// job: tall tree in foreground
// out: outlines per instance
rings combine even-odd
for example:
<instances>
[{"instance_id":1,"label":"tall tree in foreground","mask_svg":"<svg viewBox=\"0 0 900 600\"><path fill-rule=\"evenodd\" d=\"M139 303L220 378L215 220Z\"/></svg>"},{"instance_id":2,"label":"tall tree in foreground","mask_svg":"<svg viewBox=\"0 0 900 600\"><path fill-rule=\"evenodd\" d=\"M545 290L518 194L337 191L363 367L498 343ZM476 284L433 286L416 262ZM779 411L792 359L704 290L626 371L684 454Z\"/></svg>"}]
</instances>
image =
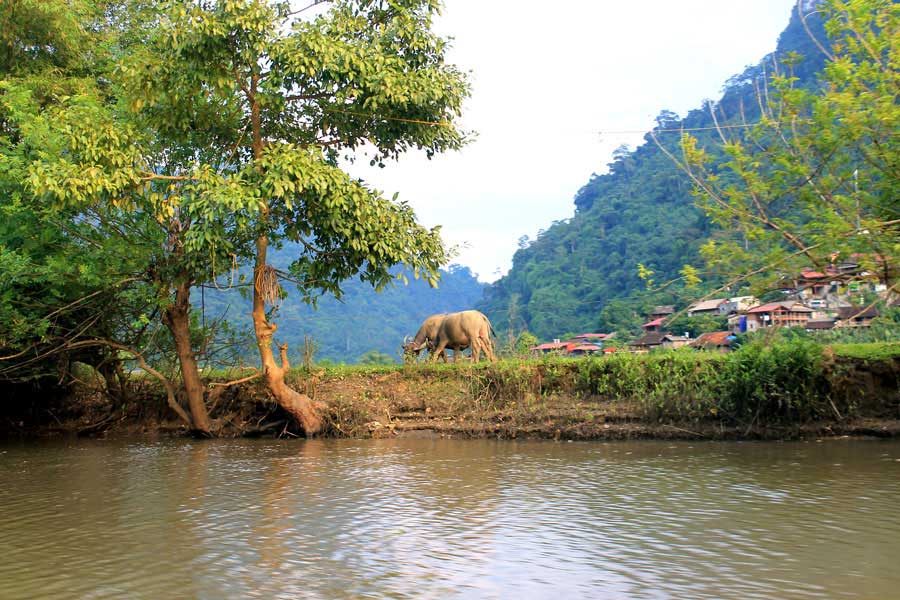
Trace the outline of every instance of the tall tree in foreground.
<instances>
[{"instance_id":1,"label":"tall tree in foreground","mask_svg":"<svg viewBox=\"0 0 900 600\"><path fill-rule=\"evenodd\" d=\"M678 161L694 182L699 203L722 229L702 250L711 269L736 277L733 281L747 279L759 289L771 289L803 267L820 267L854 256L866 272L877 274L885 285L896 285L896 261L900 251L900 5L892 0L827 0L818 8L826 13L829 41L819 45L829 56L819 87L801 89L791 71L799 57L789 55L774 76L759 91L762 118L743 137L730 133L741 129L719 128L721 147L726 162L717 162L691 135L683 138L684 161ZM802 12L805 2L798 2L797 10Z\"/></svg>"},{"instance_id":2,"label":"tall tree in foreground","mask_svg":"<svg viewBox=\"0 0 900 600\"><path fill-rule=\"evenodd\" d=\"M70 60L29 76L19 71L2 81L0 109L11 134L5 147L10 169L4 173L16 188L6 209L19 208L23 216L12 223L22 229L27 215L42 222L44 233L38 246L65 270L81 269L67 289L76 290L88 283L99 289L90 295L96 316L81 310L75 336L69 333L51 338L40 331L31 331L32 344L50 338L59 352L74 348L127 348L149 372L155 372L132 344L122 344L130 328L146 334L158 314L171 332L189 405L190 417L177 403L173 385L161 375L171 407L192 429L209 434L210 425L191 338L189 293L191 284L211 279L212 266L228 260L229 243L214 244L216 230L224 230L230 216L218 202L204 207L202 196L224 185L222 179L206 174L189 183L169 174L190 167L199 158L216 155L215 136L202 132L206 144L197 144L201 137L163 146L146 121L124 109L122 99L127 95L115 73L115 62L146 43L159 24L152 6L129 0L104 2L85 0L78 2L22 3L31 14L14 20L32 24L19 37L26 48L51 48L47 56L57 58L56 45L69 50ZM35 312L59 315L49 293L33 303ZM125 292L139 301L127 314L132 323L116 314L126 309ZM37 27L44 13L67 29ZM16 236L5 230L0 232L5 244ZM72 303L84 309L84 299ZM77 46L65 40L82 39Z\"/></svg>"},{"instance_id":3,"label":"tall tree in foreground","mask_svg":"<svg viewBox=\"0 0 900 600\"><path fill-rule=\"evenodd\" d=\"M461 146L465 138L454 124L468 90L462 73L444 62L445 41L431 33L432 20L438 9L437 0L343 0L330 3L318 16L303 18L307 9L293 10L289 2L254 0L227 0L216 2L168 2L161 8L158 27L145 46L124 63L121 73L130 92L130 107L150 123L162 145L187 149L194 143L207 144L212 134L223 151L210 161L198 146L195 162L174 173L146 175L146 180L191 186L197 235L203 244L229 244L238 257L247 251L244 240L251 239L255 256L252 315L264 376L275 399L312 434L321 426L312 400L287 386L284 378L289 367L286 344L279 347L280 361L272 349L276 327L268 310L282 295L278 272L266 263L268 247L286 240L301 243L303 250L290 267L290 276L308 301L324 291L339 295L341 282L356 275L378 287L391 283L390 267L401 262L433 281L447 256L437 231L421 228L407 204L392 202L339 168L339 160L360 147L370 151L372 163L381 163L415 147L430 155ZM233 213L231 218L208 227L203 218L213 205ZM170 198L178 209L179 195Z\"/></svg>"}]
</instances>

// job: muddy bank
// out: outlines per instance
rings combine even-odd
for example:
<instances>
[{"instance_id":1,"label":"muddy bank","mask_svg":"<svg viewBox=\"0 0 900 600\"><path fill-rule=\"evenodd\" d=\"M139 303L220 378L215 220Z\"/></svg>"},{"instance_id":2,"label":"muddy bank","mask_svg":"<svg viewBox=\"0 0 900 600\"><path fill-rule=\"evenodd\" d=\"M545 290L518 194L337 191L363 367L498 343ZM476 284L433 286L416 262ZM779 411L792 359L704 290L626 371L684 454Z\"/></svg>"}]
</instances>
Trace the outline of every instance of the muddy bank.
<instances>
[{"instance_id":1,"label":"muddy bank","mask_svg":"<svg viewBox=\"0 0 900 600\"><path fill-rule=\"evenodd\" d=\"M574 439L791 439L836 436L900 437L900 357L865 358L829 355L812 371L795 370L776 378L761 366L759 374L744 365L743 379L728 371L730 357L684 355L593 361L553 360L467 365L316 369L291 373L291 383L325 405L324 437L468 437ZM157 436L188 435L185 427L174 418L155 382L137 378L126 397L111 397L101 385L78 387L67 397L32 406L29 413L0 417L0 436ZM215 431L221 436L302 437L302 433L257 382L230 387L209 405Z\"/></svg>"}]
</instances>

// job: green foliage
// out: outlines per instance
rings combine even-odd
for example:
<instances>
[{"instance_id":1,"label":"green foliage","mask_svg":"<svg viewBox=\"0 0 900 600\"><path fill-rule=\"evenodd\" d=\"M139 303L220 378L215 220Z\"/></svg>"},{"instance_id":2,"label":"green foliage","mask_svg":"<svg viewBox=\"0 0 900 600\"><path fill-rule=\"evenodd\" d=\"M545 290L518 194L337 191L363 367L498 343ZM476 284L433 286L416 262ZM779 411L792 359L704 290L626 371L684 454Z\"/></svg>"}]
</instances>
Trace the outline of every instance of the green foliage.
<instances>
[{"instance_id":1,"label":"green foliage","mask_svg":"<svg viewBox=\"0 0 900 600\"><path fill-rule=\"evenodd\" d=\"M641 306L636 301L628 299L614 299L605 304L599 314L598 323L599 329L604 332L616 332L617 339L627 341L640 335L642 331L641 325L647 321Z\"/></svg>"},{"instance_id":2,"label":"green foliage","mask_svg":"<svg viewBox=\"0 0 900 600\"><path fill-rule=\"evenodd\" d=\"M74 209L68 199L53 203L32 185L39 177L42 160L62 156L65 147L87 153L111 133L100 118L107 114L106 97L97 81L108 74L113 36L108 26L105 2L76 1L22 1L6 6L0 15L0 240L0 353L5 359L0 366L0 379L41 379L65 383L67 365L76 360L109 368L119 359L116 352L89 344L97 338L135 345L148 333L149 320L155 309L153 291L141 281L140 272L145 266L133 244L104 230L97 212ZM120 158L128 151L119 146L113 156ZM100 185L95 193L103 195L109 190ZM82 177L70 169L71 178ZM70 136L74 145L64 144Z\"/></svg>"},{"instance_id":3,"label":"green foliage","mask_svg":"<svg viewBox=\"0 0 900 600\"><path fill-rule=\"evenodd\" d=\"M874 343L834 344L829 347L836 357L837 356L872 361L879 361L900 359L900 342Z\"/></svg>"},{"instance_id":4,"label":"green foliage","mask_svg":"<svg viewBox=\"0 0 900 600\"><path fill-rule=\"evenodd\" d=\"M805 420L826 412L827 385L823 371L822 346L809 341L799 339L774 344L758 343L746 344L730 356L723 366L721 375L727 384L721 410L737 419L751 423L784 420Z\"/></svg>"},{"instance_id":5,"label":"green foliage","mask_svg":"<svg viewBox=\"0 0 900 600\"><path fill-rule=\"evenodd\" d=\"M709 267L735 278L748 277L758 291L777 288L783 280L807 266L823 269L837 259L857 257L863 268L889 285L896 279L896 266L887 263L900 252L900 210L897 172L900 156L897 133L900 128L900 5L888 0L843 1L831 0L822 3L831 50L818 87L805 89L793 70L794 60L787 61L767 82L760 120L744 135L725 131L715 146L687 135L683 141L684 169L694 182L698 203L721 229L704 249L703 256Z\"/></svg>"},{"instance_id":6,"label":"green foliage","mask_svg":"<svg viewBox=\"0 0 900 600\"><path fill-rule=\"evenodd\" d=\"M32 74L46 71L51 68L60 68L70 71L82 68L98 40L90 35L85 25L101 15L102 3L85 0L18 0L11 2L5 2L0 13L0 74Z\"/></svg>"},{"instance_id":7,"label":"green foliage","mask_svg":"<svg viewBox=\"0 0 900 600\"><path fill-rule=\"evenodd\" d=\"M336 167L339 151L349 151L365 145L375 150L373 161L380 162L415 147L430 154L460 147L465 136L452 125L468 89L460 72L444 62L445 42L429 30L436 6L429 1L391 3L342 1L309 21L297 16L286 2L244 0L195 5L176 3L162 6L159 16L166 24L123 61L119 73L129 94L125 99L140 121L150 127L169 150L189 161L172 171L185 179L184 190L174 200L193 214L196 229L185 237L185 251L225 251L240 257L254 255L258 235L275 244L290 240L302 249L290 264L290 275L307 299L324 290L340 296L342 282L355 274L379 288L391 282L390 267L401 262L433 282L446 255L437 231L419 227L408 204L393 202ZM195 156L197 148L209 149L209 155ZM146 179L168 181L151 173Z\"/></svg>"},{"instance_id":8,"label":"green foliage","mask_svg":"<svg viewBox=\"0 0 900 600\"><path fill-rule=\"evenodd\" d=\"M718 420L745 427L804 422L811 419L834 417L833 408L829 401L832 383L826 368L821 345L802 340L792 340L773 343L751 343L730 354L683 349L645 354L619 353L575 359L545 357L535 361L507 361L489 365L473 373L473 396L491 398L495 409L498 401L508 402L525 398L564 393L636 407L643 416L656 420ZM844 415L852 413L852 406L842 405Z\"/></svg>"},{"instance_id":9,"label":"green foliage","mask_svg":"<svg viewBox=\"0 0 900 600\"><path fill-rule=\"evenodd\" d=\"M751 342L733 353L723 354L685 349L641 355L618 353L599 359L590 359L581 363L581 384L590 393L610 398L637 400L650 415L659 418L683 418L694 419L717 418L744 425L784 422L801 422L808 419L829 415L831 409L827 402L829 388L823 365L822 346L808 341L794 340L768 344Z\"/></svg>"},{"instance_id":10,"label":"green foliage","mask_svg":"<svg viewBox=\"0 0 900 600\"><path fill-rule=\"evenodd\" d=\"M517 338L513 350L516 355L523 356L529 353L530 349L540 343L540 340L532 333L526 331L522 333Z\"/></svg>"}]
</instances>

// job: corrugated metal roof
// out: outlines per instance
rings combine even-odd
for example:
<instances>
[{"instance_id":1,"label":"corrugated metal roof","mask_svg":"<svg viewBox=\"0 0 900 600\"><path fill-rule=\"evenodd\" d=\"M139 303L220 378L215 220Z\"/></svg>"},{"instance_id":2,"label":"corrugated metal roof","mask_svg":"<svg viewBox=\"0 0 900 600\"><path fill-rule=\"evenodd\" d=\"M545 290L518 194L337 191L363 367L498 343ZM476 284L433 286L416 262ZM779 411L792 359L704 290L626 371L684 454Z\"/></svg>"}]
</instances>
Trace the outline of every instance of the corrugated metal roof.
<instances>
[{"instance_id":1,"label":"corrugated metal roof","mask_svg":"<svg viewBox=\"0 0 900 600\"><path fill-rule=\"evenodd\" d=\"M653 327L657 326L661 326L665 320L665 318L664 317L660 317L642 325L643 328Z\"/></svg>"},{"instance_id":2,"label":"corrugated metal roof","mask_svg":"<svg viewBox=\"0 0 900 600\"><path fill-rule=\"evenodd\" d=\"M811 320L806 323L805 326L808 329L830 329L834 328L835 324L835 319L821 319L819 320Z\"/></svg>"},{"instance_id":3,"label":"corrugated metal roof","mask_svg":"<svg viewBox=\"0 0 900 600\"><path fill-rule=\"evenodd\" d=\"M701 334L693 343L693 344L698 346L711 345L717 346L730 345L732 340L728 338L733 335L730 331L721 331L719 332L709 332Z\"/></svg>"},{"instance_id":4,"label":"corrugated metal roof","mask_svg":"<svg viewBox=\"0 0 900 600\"><path fill-rule=\"evenodd\" d=\"M644 335L630 344L632 346L638 346L657 345L661 344L664 337L669 334L658 332L649 332Z\"/></svg>"},{"instance_id":5,"label":"corrugated metal roof","mask_svg":"<svg viewBox=\"0 0 900 600\"><path fill-rule=\"evenodd\" d=\"M573 347L567 349L568 352L580 351L589 352L597 352L602 351L602 348L599 346L591 344L585 344L581 345L577 345Z\"/></svg>"},{"instance_id":6,"label":"corrugated metal roof","mask_svg":"<svg viewBox=\"0 0 900 600\"><path fill-rule=\"evenodd\" d=\"M548 350L561 349L565 348L569 345L564 342L553 342L541 344L537 346L532 347L531 350Z\"/></svg>"},{"instance_id":7,"label":"corrugated metal roof","mask_svg":"<svg viewBox=\"0 0 900 600\"><path fill-rule=\"evenodd\" d=\"M693 305L688 309L689 312L708 311L716 310L719 306L721 304L727 301L727 299L720 298L718 299L712 299L700 302Z\"/></svg>"}]
</instances>

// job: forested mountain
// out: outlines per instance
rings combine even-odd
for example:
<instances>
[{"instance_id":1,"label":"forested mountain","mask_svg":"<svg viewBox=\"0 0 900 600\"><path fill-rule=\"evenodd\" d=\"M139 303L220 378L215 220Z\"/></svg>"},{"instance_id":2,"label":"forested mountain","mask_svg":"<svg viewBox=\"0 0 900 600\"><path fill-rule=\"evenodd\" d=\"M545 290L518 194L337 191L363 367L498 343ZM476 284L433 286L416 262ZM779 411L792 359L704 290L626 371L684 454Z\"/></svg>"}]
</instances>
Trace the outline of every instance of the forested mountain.
<instances>
[{"instance_id":1,"label":"forested mountain","mask_svg":"<svg viewBox=\"0 0 900 600\"><path fill-rule=\"evenodd\" d=\"M315 308L303 302L298 292L286 283L288 297L282 301L278 311L276 342L289 342L291 360L297 364L304 350L305 335L312 339L316 349L315 360L355 363L366 353L374 351L386 354L398 361L400 357L400 346L405 336L415 334L422 321L431 314L469 309L482 297L485 284L480 283L467 267L453 265L444 270L438 288L431 288L428 283L407 273L408 285L400 281L378 293L368 284L355 279L343 283L344 294L340 301L329 295L320 297ZM250 299L242 297L239 286L232 289L205 289L202 301L199 293L194 295L196 308L205 309L206 320L224 317L248 345L252 343L252 323L250 317ZM271 262L276 268L286 269L292 257L291 247L270 252ZM251 348L246 352L251 364L255 364L255 350Z\"/></svg>"},{"instance_id":2,"label":"forested mountain","mask_svg":"<svg viewBox=\"0 0 900 600\"><path fill-rule=\"evenodd\" d=\"M575 214L571 219L555 222L535 239L524 243L514 256L511 272L487 289L479 308L491 317L497 330L506 330L511 320L514 329L526 328L544 340L569 332L595 330L635 330L652 304L680 302L676 286L651 294L638 274L639 262L653 271L656 284L675 279L685 264L699 265L698 247L712 234L708 218L695 206L689 180L647 134L644 144L632 151L623 147L615 152L607 174L593 176L574 198ZM712 140L716 133L707 129L719 124L756 120L759 114L758 88L775 69L791 69L802 85L814 85L825 60L795 12L778 41L776 52L727 81L721 99L690 112L684 119L664 109L658 117L654 135L671 153L680 154L678 129L691 129L700 140ZM820 18L811 14L806 22L817 39L826 39ZM794 53L805 57L797 64Z\"/></svg>"}]
</instances>

